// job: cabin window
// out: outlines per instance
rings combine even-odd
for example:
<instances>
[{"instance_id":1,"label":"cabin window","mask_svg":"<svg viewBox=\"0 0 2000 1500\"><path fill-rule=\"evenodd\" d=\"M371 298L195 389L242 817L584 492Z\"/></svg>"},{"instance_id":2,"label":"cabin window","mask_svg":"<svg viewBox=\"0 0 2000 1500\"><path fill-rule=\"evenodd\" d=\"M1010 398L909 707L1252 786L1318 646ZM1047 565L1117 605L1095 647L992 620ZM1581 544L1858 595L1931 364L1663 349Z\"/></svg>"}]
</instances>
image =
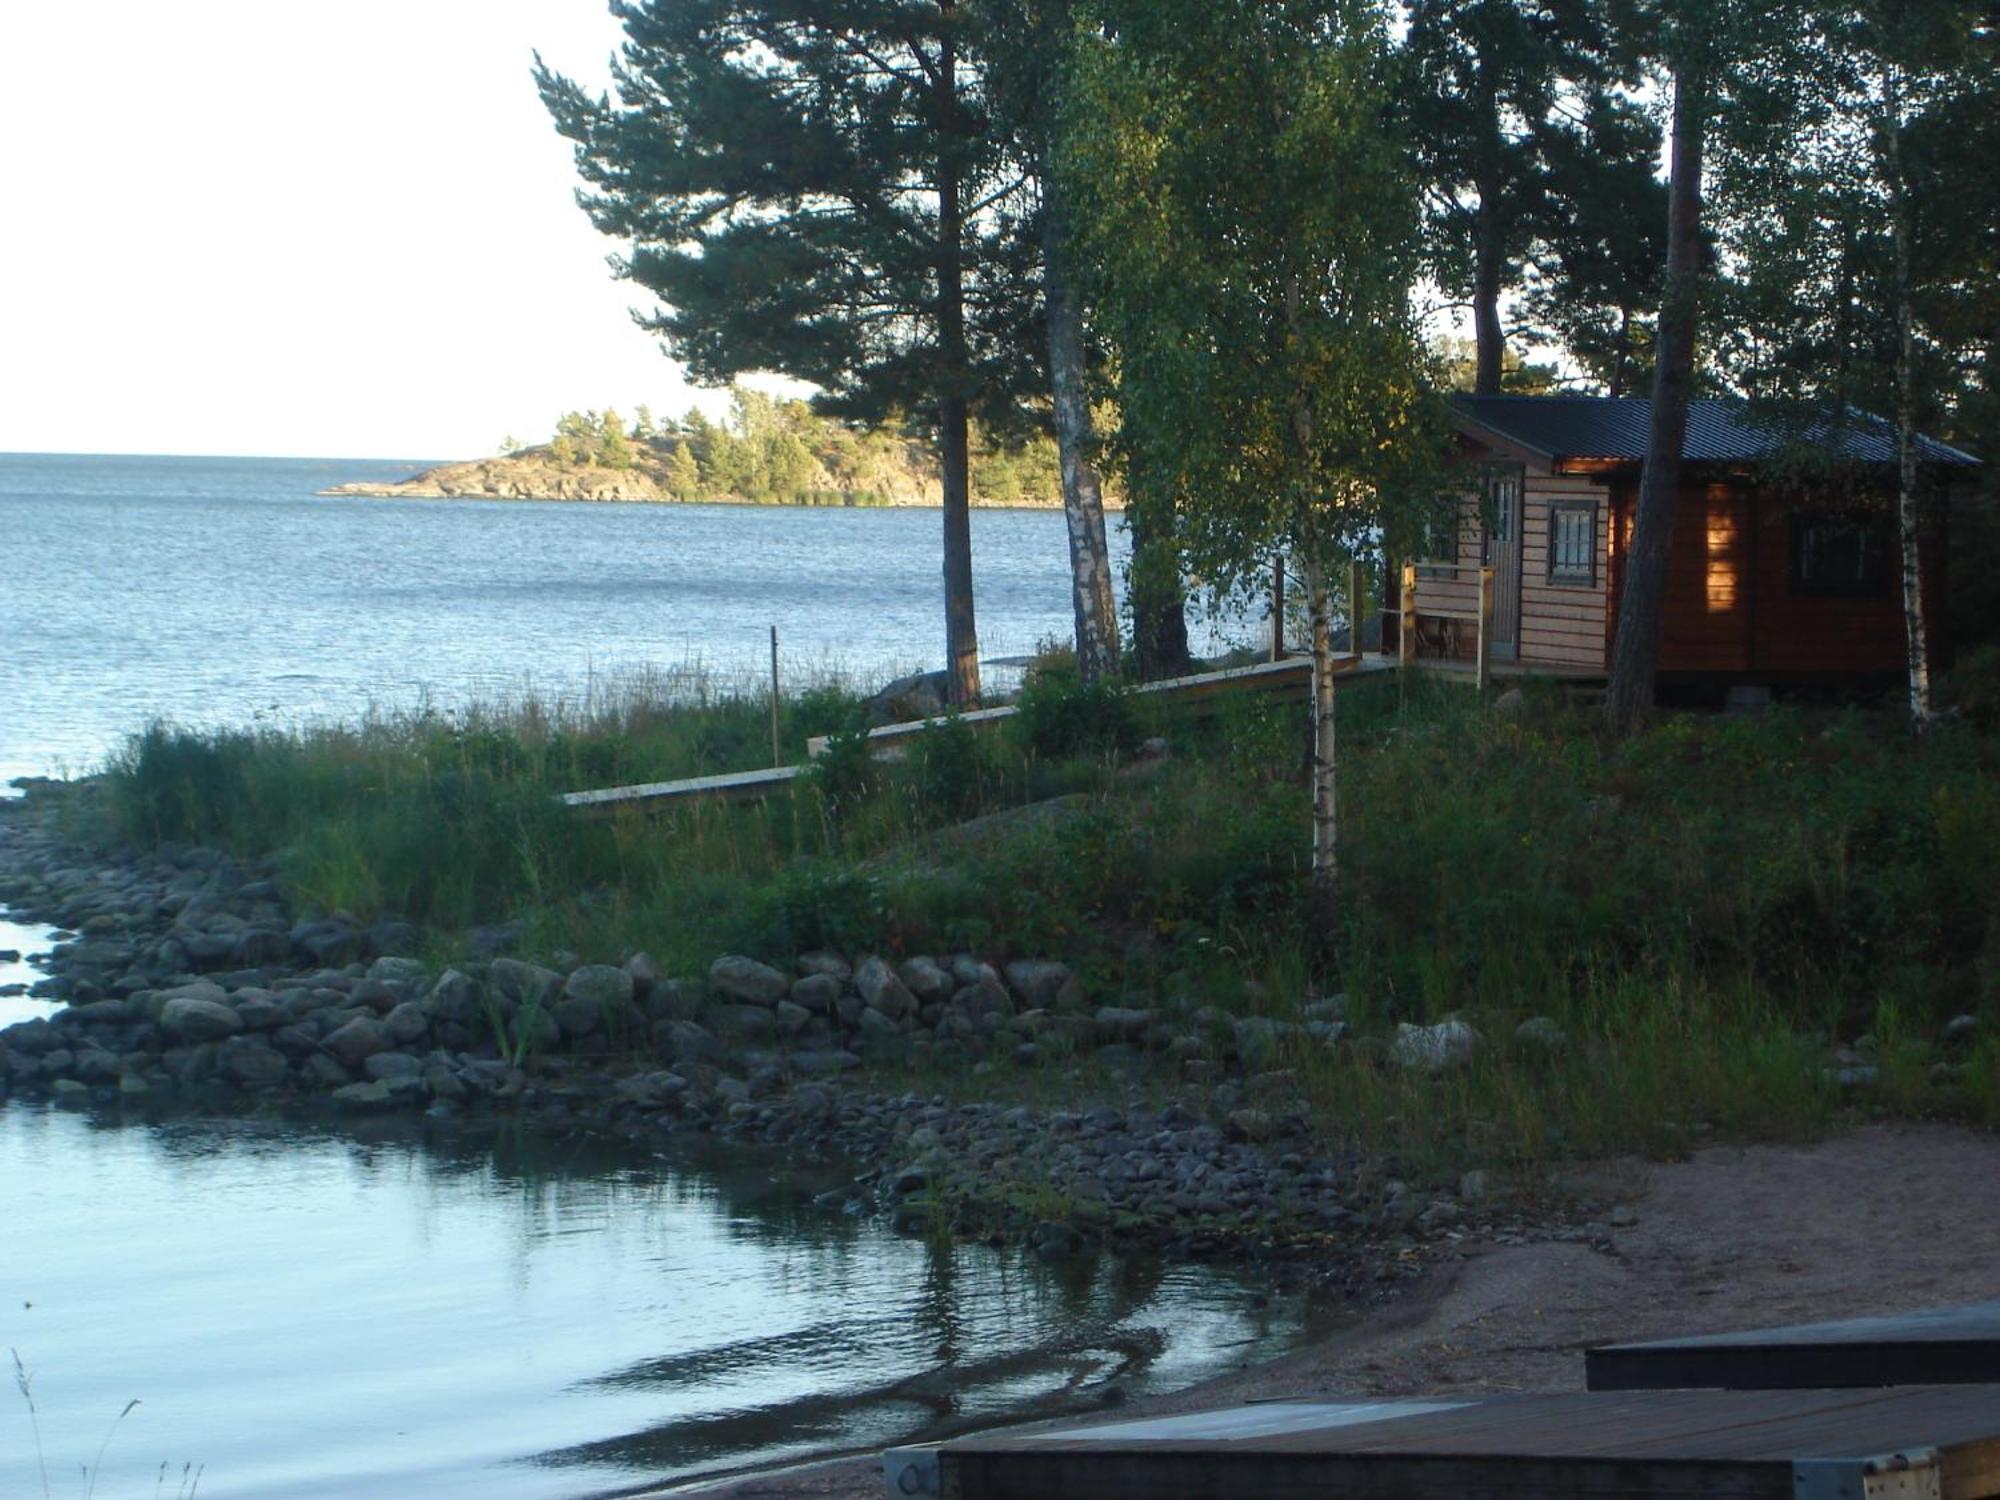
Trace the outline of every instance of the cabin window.
<instances>
[{"instance_id":1,"label":"cabin window","mask_svg":"<svg viewBox=\"0 0 2000 1500\"><path fill-rule=\"evenodd\" d=\"M1551 584L1576 587L1594 587L1596 583L1596 501L1558 501L1550 506L1549 525L1548 580Z\"/></svg>"},{"instance_id":2,"label":"cabin window","mask_svg":"<svg viewBox=\"0 0 2000 1500\"><path fill-rule=\"evenodd\" d=\"M1885 522L1872 519L1795 513L1791 523L1791 592L1796 595L1841 596L1873 596L1885 594L1888 588L1890 540Z\"/></svg>"}]
</instances>

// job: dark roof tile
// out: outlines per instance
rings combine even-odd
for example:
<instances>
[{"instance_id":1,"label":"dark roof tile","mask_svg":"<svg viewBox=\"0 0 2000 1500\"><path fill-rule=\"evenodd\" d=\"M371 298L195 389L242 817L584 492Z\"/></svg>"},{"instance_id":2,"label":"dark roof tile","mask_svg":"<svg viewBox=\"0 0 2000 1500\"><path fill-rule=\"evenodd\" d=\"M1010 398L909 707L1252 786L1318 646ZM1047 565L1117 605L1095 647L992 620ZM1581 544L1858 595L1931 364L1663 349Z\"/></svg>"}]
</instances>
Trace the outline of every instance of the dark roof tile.
<instances>
[{"instance_id":1,"label":"dark roof tile","mask_svg":"<svg viewBox=\"0 0 2000 1500\"><path fill-rule=\"evenodd\" d=\"M1455 396L1452 403L1460 414L1521 446L1555 460L1576 459L1642 460L1646 450L1650 412L1649 399L1570 396ZM1799 435L1752 423L1744 402L1725 399L1692 400L1682 459L1689 462L1744 462L1772 456ZM1895 430L1886 420L1856 411L1842 434L1843 456L1865 464L1895 462ZM1926 463L1971 467L1979 462L1974 456L1928 437L1919 437L1919 458ZM1832 426L1826 425L1821 442L1831 440Z\"/></svg>"}]
</instances>

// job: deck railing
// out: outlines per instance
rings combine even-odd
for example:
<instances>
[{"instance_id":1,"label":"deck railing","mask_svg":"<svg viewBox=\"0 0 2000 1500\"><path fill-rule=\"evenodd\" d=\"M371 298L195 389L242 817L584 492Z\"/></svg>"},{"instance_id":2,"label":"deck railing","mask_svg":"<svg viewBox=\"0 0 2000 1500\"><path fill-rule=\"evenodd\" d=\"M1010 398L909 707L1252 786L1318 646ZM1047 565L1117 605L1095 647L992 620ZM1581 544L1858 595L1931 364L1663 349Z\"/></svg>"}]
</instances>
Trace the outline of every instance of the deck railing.
<instances>
[{"instance_id":1,"label":"deck railing","mask_svg":"<svg viewBox=\"0 0 2000 1500\"><path fill-rule=\"evenodd\" d=\"M1415 662L1419 617L1476 623L1475 686L1483 692L1490 675L1494 595L1494 569L1488 566L1424 560L1407 562L1402 566L1398 640L1399 664L1407 668ZM1420 574L1434 580L1446 574L1455 580L1469 574L1476 580L1475 608L1420 608L1418 597Z\"/></svg>"}]
</instances>

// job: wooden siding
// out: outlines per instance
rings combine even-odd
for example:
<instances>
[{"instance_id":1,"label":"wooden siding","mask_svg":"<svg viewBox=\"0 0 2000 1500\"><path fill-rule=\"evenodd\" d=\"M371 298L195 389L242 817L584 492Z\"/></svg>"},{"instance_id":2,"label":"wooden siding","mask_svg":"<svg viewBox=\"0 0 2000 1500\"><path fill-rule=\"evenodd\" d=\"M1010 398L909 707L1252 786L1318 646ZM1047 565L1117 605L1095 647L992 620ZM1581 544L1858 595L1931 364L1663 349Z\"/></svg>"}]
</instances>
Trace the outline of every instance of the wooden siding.
<instances>
[{"instance_id":1,"label":"wooden siding","mask_svg":"<svg viewBox=\"0 0 2000 1500\"><path fill-rule=\"evenodd\" d=\"M1890 674L1905 668L1899 556L1888 559L1889 587L1869 597L1804 595L1793 592L1791 573L1791 523L1794 506L1789 497L1732 480L1685 484L1679 492L1665 591L1659 670L1665 674L1810 678L1855 673ZM1629 488L1615 507L1616 546L1621 553L1629 544L1634 512ZM1942 587L1940 549L1926 546L1926 580ZM1615 586L1608 621L1615 626Z\"/></svg>"},{"instance_id":2,"label":"wooden siding","mask_svg":"<svg viewBox=\"0 0 2000 1500\"><path fill-rule=\"evenodd\" d=\"M1579 476L1530 474L1524 498L1520 661L1601 670L1607 663L1611 525L1606 487ZM1553 583L1548 579L1551 505L1562 501L1586 501L1596 506L1594 583L1588 587Z\"/></svg>"}]
</instances>

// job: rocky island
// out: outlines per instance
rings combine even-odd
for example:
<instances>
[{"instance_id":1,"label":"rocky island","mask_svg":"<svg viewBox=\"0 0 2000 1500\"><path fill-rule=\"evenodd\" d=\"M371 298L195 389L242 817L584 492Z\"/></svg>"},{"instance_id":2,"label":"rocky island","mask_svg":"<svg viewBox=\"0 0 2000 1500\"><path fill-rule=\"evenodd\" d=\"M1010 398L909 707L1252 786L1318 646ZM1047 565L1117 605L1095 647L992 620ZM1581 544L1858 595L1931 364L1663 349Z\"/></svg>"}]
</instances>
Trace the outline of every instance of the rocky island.
<instances>
[{"instance_id":1,"label":"rocky island","mask_svg":"<svg viewBox=\"0 0 2000 1500\"><path fill-rule=\"evenodd\" d=\"M550 441L531 445L508 440L502 455L436 465L403 480L345 483L320 491L323 495L662 503L688 502L847 507L939 506L943 493L936 458L925 434L901 422L867 426L834 420L797 401L780 401L753 389L738 387L730 416L719 423L693 408L680 419L657 422L643 406L630 426L616 410L572 412L561 418ZM1041 435L1006 440L975 426L970 460L972 504L989 507L1060 507L1060 470L1053 442Z\"/></svg>"}]
</instances>

